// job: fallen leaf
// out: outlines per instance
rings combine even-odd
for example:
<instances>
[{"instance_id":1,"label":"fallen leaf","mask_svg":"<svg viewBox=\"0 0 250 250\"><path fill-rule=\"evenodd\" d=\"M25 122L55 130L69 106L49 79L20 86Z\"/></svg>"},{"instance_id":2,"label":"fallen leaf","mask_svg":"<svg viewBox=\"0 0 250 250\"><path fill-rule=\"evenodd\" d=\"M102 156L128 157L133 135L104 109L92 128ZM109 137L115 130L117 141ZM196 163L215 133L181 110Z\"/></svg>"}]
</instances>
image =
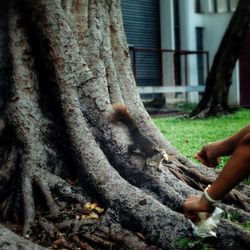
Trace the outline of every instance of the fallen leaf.
<instances>
[{"instance_id":1,"label":"fallen leaf","mask_svg":"<svg viewBox=\"0 0 250 250\"><path fill-rule=\"evenodd\" d=\"M103 213L104 212L104 208L98 207L96 207L95 210L99 213Z\"/></svg>"}]
</instances>

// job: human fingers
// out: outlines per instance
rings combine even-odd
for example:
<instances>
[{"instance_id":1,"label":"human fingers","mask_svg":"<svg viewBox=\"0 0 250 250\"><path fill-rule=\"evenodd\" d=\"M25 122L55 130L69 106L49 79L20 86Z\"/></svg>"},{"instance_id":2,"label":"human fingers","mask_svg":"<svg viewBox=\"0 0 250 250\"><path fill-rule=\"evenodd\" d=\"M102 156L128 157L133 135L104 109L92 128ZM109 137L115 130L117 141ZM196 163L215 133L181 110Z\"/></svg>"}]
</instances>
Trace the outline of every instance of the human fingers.
<instances>
[{"instance_id":1,"label":"human fingers","mask_svg":"<svg viewBox=\"0 0 250 250\"><path fill-rule=\"evenodd\" d=\"M190 196L190 197L186 199L182 206L183 206L184 214L186 214L188 217L189 219L189 215L195 214L196 211L199 211L199 205L197 205L198 201L199 201L199 197L197 196Z\"/></svg>"},{"instance_id":2,"label":"human fingers","mask_svg":"<svg viewBox=\"0 0 250 250\"><path fill-rule=\"evenodd\" d=\"M211 158L210 161L210 165L211 167L215 167L219 165L220 161L220 157L215 157L217 158Z\"/></svg>"},{"instance_id":3,"label":"human fingers","mask_svg":"<svg viewBox=\"0 0 250 250\"><path fill-rule=\"evenodd\" d=\"M196 152L194 156L195 158L196 159L202 163L203 165L208 166L210 165L208 159L205 158L204 155L202 156L201 152L197 152L197 154Z\"/></svg>"},{"instance_id":4,"label":"human fingers","mask_svg":"<svg viewBox=\"0 0 250 250\"><path fill-rule=\"evenodd\" d=\"M190 196L186 199L186 202L189 201L199 198L198 197L197 195L192 195Z\"/></svg>"},{"instance_id":5,"label":"human fingers","mask_svg":"<svg viewBox=\"0 0 250 250\"><path fill-rule=\"evenodd\" d=\"M203 151L199 152L198 151L195 155L195 158L199 161L204 165L208 167L214 168L218 165L220 161L220 157L210 158L209 158L203 153L204 154L200 153Z\"/></svg>"},{"instance_id":6,"label":"human fingers","mask_svg":"<svg viewBox=\"0 0 250 250\"><path fill-rule=\"evenodd\" d=\"M198 223L200 220L199 215L198 217L198 213L190 213L186 212L185 214L184 212L184 216L188 219L189 219L194 223Z\"/></svg>"}]
</instances>

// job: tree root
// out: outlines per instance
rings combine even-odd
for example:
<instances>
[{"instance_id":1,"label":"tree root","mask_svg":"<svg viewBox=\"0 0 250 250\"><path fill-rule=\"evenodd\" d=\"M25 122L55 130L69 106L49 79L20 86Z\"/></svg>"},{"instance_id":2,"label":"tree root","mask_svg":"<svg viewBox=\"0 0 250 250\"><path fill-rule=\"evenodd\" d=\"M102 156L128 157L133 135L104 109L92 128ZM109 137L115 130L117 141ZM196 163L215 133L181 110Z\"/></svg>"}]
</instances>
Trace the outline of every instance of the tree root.
<instances>
[{"instance_id":1,"label":"tree root","mask_svg":"<svg viewBox=\"0 0 250 250\"><path fill-rule=\"evenodd\" d=\"M203 191L207 185L212 183L215 180L212 178L206 177L193 167L189 167L189 168L181 164L175 164L173 165L167 166L171 173L172 173L179 179L186 183L190 186L196 189ZM238 207L242 208L246 211L250 212L250 198L248 198L245 194L238 191L236 190L238 189L234 189L222 200L228 204L233 204Z\"/></svg>"},{"instance_id":2,"label":"tree root","mask_svg":"<svg viewBox=\"0 0 250 250\"><path fill-rule=\"evenodd\" d=\"M112 224L111 226L107 227L103 227L97 228L101 231L107 239L112 239L121 249L126 248L124 249L131 247L131 249L149 249L147 250L160 249L153 246L151 246L145 242L145 238L143 234L138 232L133 232L126 230L123 228L118 224ZM99 232L95 233L98 237L98 233Z\"/></svg>"},{"instance_id":3,"label":"tree root","mask_svg":"<svg viewBox=\"0 0 250 250\"><path fill-rule=\"evenodd\" d=\"M206 176L198 171L197 169L193 167L189 168L182 164L177 164L177 168L181 171L181 174L186 176L190 178L188 179L193 179L200 183L202 183L206 186L214 181L214 179Z\"/></svg>"},{"instance_id":4,"label":"tree root","mask_svg":"<svg viewBox=\"0 0 250 250\"><path fill-rule=\"evenodd\" d=\"M93 220L91 222L89 221L86 222L85 220L81 221L77 220L72 220L64 221L60 223L52 223L46 219L40 216L38 222L39 224L46 233L48 237L49 241L52 240L52 245L54 248L63 247L67 249L71 249L75 247L79 247L82 249L93 249L89 244L81 240L78 236L82 234L82 226L89 227L85 229L88 231L88 230L92 231L91 227L97 223L97 221Z\"/></svg>"},{"instance_id":5,"label":"tree root","mask_svg":"<svg viewBox=\"0 0 250 250\"><path fill-rule=\"evenodd\" d=\"M250 233L245 230L241 227L227 220L222 219L218 226L217 233L217 249L224 249L233 250L237 249L238 250L242 250L249 249L250 247Z\"/></svg>"},{"instance_id":6,"label":"tree root","mask_svg":"<svg viewBox=\"0 0 250 250\"><path fill-rule=\"evenodd\" d=\"M38 224L48 235L51 240L53 240L57 239L60 235L60 231L55 227L53 223L50 222L45 218L41 216L39 216L38 219Z\"/></svg>"},{"instance_id":7,"label":"tree root","mask_svg":"<svg viewBox=\"0 0 250 250\"><path fill-rule=\"evenodd\" d=\"M91 247L88 243L82 241L82 239L81 241L77 235L74 235L71 237L72 243L73 241L76 245L77 246L81 248L81 249L88 250L93 250L95 249Z\"/></svg>"},{"instance_id":8,"label":"tree root","mask_svg":"<svg viewBox=\"0 0 250 250\"><path fill-rule=\"evenodd\" d=\"M55 225L59 230L63 230L68 229L69 225L74 225L74 231L78 231L78 232L83 233L89 229L89 227L91 227L96 224L96 221L92 219L87 219L80 221L76 219L72 219L70 220L65 220L61 222L55 224ZM79 229L77 230L76 230L76 226Z\"/></svg>"},{"instance_id":9,"label":"tree root","mask_svg":"<svg viewBox=\"0 0 250 250\"><path fill-rule=\"evenodd\" d=\"M6 127L6 123L5 123L4 119L0 118L0 139L1 139L3 132L4 131Z\"/></svg>"},{"instance_id":10,"label":"tree root","mask_svg":"<svg viewBox=\"0 0 250 250\"><path fill-rule=\"evenodd\" d=\"M105 240L98 236L94 234L86 233L80 236L82 237L82 238L90 242L94 243L94 245L104 248L112 249L115 244L114 243L107 240Z\"/></svg>"},{"instance_id":11,"label":"tree root","mask_svg":"<svg viewBox=\"0 0 250 250\"><path fill-rule=\"evenodd\" d=\"M231 205L228 205L221 203L217 205L223 210L225 214L223 216L224 218L234 222L238 222L238 223L242 224L246 223L250 221L250 214L241 209L235 207Z\"/></svg>"},{"instance_id":12,"label":"tree root","mask_svg":"<svg viewBox=\"0 0 250 250\"><path fill-rule=\"evenodd\" d=\"M7 193L9 188L8 188L6 187L11 186L10 183L11 180L16 169L17 157L17 151L15 146L12 146L10 152L5 152L3 156L1 157L3 162L1 165L0 174L0 197L4 197L4 193ZM7 190L5 189L7 188Z\"/></svg>"},{"instance_id":13,"label":"tree root","mask_svg":"<svg viewBox=\"0 0 250 250\"><path fill-rule=\"evenodd\" d=\"M199 190L202 190L203 186L201 183L202 183L198 178L198 180L187 175L182 171L180 166L177 168L176 166L172 166L172 164L170 168L169 166L169 170L177 179L181 180L190 186ZM201 176L199 173L199 177Z\"/></svg>"},{"instance_id":14,"label":"tree root","mask_svg":"<svg viewBox=\"0 0 250 250\"><path fill-rule=\"evenodd\" d=\"M24 216L23 223L23 234L42 243L52 244L56 248L61 248L104 249L113 247L139 249L166 249L172 246L179 237L193 237L191 226L182 213L181 205L185 197L196 191L191 187L202 189L202 185L208 184L211 180L195 172L195 170L182 167L182 161L167 165L165 170L161 172L154 169L143 169L142 164L126 152L127 146L120 134L113 132L109 125L106 121L102 121L103 114L110 104L109 98L105 96L109 91L102 74L108 73L95 67L98 62L94 54L100 52L94 49L102 45L102 29L99 29L99 36L90 33L99 26L94 15L98 3L98 8L105 6L109 11L121 1L108 1L111 6L106 6L107 1L88 1L90 23L88 35L94 38L83 56L61 7L60 1L52 1L48 0L38 1L26 0L22 2L28 6L33 17L40 16L39 21L34 24L34 32L40 45L46 46L46 58L53 68L51 77L55 86L60 112L60 119L54 114L63 124L63 134L66 138L67 148L70 152L70 159L74 159L74 166L77 166L75 175L81 186L87 189L89 195L96 195L105 206L114 212L108 221L107 211L100 220L100 214L94 214L96 219L85 219L86 211L81 207L87 199L80 188L69 183L54 174L48 159L50 154L56 158L56 152L46 139L45 131L49 131L47 117L51 117L40 107L39 87L44 83L39 81L35 69L39 68L31 56L33 51L30 46L27 36L26 27L21 27L24 22L16 12L18 8L12 8L10 12L10 48L13 55L12 59L14 79L12 89L13 95L9 102L8 109L8 122L15 132L21 157L17 168L21 175L20 183ZM118 43L111 45L117 47L113 55L118 59L117 55L128 53L128 49ZM122 73L125 64L113 64L114 69L122 66L119 70L123 76L117 75L118 80L124 79L123 85L126 86L126 76ZM112 29L112 43L116 43L116 31ZM225 228L234 230L235 226L224 222ZM225 232L221 229L220 239L226 239ZM126 94L124 89L119 92L119 98ZM84 59L88 59L91 66L91 71ZM158 247L150 246L149 242L153 242ZM105 125L101 128L97 128L101 122ZM83 93L80 100L79 93L80 89ZM117 80L109 78L109 83ZM16 43L20 45L16 52ZM115 22L115 15L110 17ZM37 229L40 233L36 238ZM88 56L88 49L92 53ZM104 147L111 148L105 151ZM247 239L244 246L248 245ZM116 145L115 140L120 141ZM196 181L191 180L196 177Z\"/></svg>"},{"instance_id":15,"label":"tree root","mask_svg":"<svg viewBox=\"0 0 250 250\"><path fill-rule=\"evenodd\" d=\"M19 250L19 249L28 250L32 249L43 250L48 249L41 246L36 245L30 241L27 240L14 233L1 225L0 226L0 249Z\"/></svg>"},{"instance_id":16,"label":"tree root","mask_svg":"<svg viewBox=\"0 0 250 250\"><path fill-rule=\"evenodd\" d=\"M223 200L229 204L233 204L238 207L245 210L245 211L250 212L250 198L245 195L234 189L228 194L227 194Z\"/></svg>"},{"instance_id":17,"label":"tree root","mask_svg":"<svg viewBox=\"0 0 250 250\"><path fill-rule=\"evenodd\" d=\"M76 200L86 201L79 193L76 198L74 192L69 184L58 177L42 169L37 169L33 177L29 178L33 180L31 189L29 195L26 194L24 202L26 202L26 206L30 205L28 209L24 206L25 215L28 215L24 219L23 234L28 238L33 238L34 234L33 229L36 225L35 213L34 200L32 196L34 188L36 187L40 189L46 203L49 212L46 212L46 216L38 215L37 223L47 235L40 239L42 243L47 237L47 242L54 241L51 243L55 248L60 247L64 247L67 249L71 249L73 245L81 247L84 249L92 249L87 243L83 242L78 238L78 234L91 230L92 232L96 226L97 220L86 220L72 219L81 216L80 212L87 212L84 210L81 211L76 209L84 205L77 203L75 207L71 208L75 210L66 211L64 216L62 209L66 209L60 206L53 198L52 190L56 190L56 186L63 186L67 191L67 195L65 197L70 198L70 193L72 193L71 201ZM65 236L62 236L61 230L65 230ZM25 186L31 187L31 182ZM65 220L61 222L55 222L63 220ZM51 178L53 182L50 182ZM66 218L72 218L69 220Z\"/></svg>"},{"instance_id":18,"label":"tree root","mask_svg":"<svg viewBox=\"0 0 250 250\"><path fill-rule=\"evenodd\" d=\"M42 179L38 178L36 180L37 184L40 188L42 192L43 196L45 199L47 206L49 209L51 215L57 215L59 213L59 209L57 204L52 196L51 190L50 189L49 184L45 184L45 183Z\"/></svg>"}]
</instances>

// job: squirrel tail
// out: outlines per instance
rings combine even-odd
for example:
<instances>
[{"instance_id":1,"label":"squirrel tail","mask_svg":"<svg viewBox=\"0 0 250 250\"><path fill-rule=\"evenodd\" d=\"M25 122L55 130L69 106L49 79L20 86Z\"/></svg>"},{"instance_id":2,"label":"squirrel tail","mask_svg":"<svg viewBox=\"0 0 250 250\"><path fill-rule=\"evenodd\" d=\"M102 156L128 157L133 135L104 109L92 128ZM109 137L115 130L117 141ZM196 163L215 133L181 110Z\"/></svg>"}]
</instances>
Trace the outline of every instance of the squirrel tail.
<instances>
[{"instance_id":1,"label":"squirrel tail","mask_svg":"<svg viewBox=\"0 0 250 250\"><path fill-rule=\"evenodd\" d=\"M112 122L121 122L129 127L133 124L134 124L134 122L131 115L128 110L128 109L124 104L120 103L116 103L112 105L113 109L112 118Z\"/></svg>"}]
</instances>

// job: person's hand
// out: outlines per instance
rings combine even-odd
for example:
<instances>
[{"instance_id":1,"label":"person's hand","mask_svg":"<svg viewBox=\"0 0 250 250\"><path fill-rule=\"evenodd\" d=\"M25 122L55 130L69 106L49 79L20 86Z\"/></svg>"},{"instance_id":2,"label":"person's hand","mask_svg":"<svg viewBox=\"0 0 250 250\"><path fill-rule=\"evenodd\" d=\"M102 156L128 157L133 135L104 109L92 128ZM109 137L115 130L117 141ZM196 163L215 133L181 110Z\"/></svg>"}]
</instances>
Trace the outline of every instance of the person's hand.
<instances>
[{"instance_id":1,"label":"person's hand","mask_svg":"<svg viewBox=\"0 0 250 250\"><path fill-rule=\"evenodd\" d=\"M200 218L198 213L202 212L206 212L207 214L207 218L210 216L214 209L214 206L208 201L206 199L203 195L199 196L191 196L187 199L186 200L183 205L184 213L185 217L191 220L192 222L197 223L200 221Z\"/></svg>"},{"instance_id":2,"label":"person's hand","mask_svg":"<svg viewBox=\"0 0 250 250\"><path fill-rule=\"evenodd\" d=\"M208 167L212 167L213 168L217 166L220 162L220 158L218 155L217 151L217 147L216 143L209 143L204 146L203 147L199 153L198 151L195 155L195 158L198 160L203 164Z\"/></svg>"}]
</instances>

